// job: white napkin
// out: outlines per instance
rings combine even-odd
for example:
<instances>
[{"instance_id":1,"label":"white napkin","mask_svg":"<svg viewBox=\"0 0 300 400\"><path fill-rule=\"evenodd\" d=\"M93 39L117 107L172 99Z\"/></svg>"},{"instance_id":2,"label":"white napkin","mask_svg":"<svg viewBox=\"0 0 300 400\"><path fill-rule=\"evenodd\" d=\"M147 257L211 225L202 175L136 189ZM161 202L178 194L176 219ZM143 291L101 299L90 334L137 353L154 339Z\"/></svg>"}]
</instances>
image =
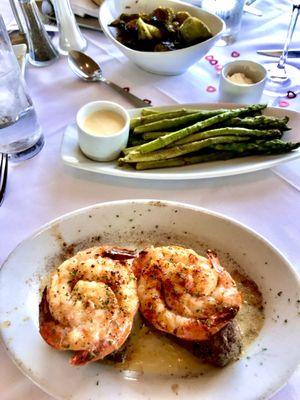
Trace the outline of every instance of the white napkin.
<instances>
[{"instance_id":1,"label":"white napkin","mask_svg":"<svg viewBox=\"0 0 300 400\"><path fill-rule=\"evenodd\" d=\"M73 12L77 15L81 16L82 17L86 15L98 18L99 9L99 6L96 4L91 0L70 0ZM103 0L98 0L99 3Z\"/></svg>"}]
</instances>

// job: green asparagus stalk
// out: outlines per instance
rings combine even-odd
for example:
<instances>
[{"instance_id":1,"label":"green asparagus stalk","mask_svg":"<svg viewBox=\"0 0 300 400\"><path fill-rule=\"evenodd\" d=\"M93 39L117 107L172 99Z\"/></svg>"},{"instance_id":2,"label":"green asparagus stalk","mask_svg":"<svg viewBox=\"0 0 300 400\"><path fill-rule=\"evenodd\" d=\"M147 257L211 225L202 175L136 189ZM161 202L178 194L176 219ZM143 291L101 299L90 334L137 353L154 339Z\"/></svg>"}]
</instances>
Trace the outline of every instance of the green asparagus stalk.
<instances>
[{"instance_id":1,"label":"green asparagus stalk","mask_svg":"<svg viewBox=\"0 0 300 400\"><path fill-rule=\"evenodd\" d=\"M201 111L185 114L175 116L173 111L174 118L166 118L157 120L153 122L145 123L140 124L134 128L134 134L146 133L147 132L158 131L181 127L194 122L209 118L216 115L222 114L223 110L213 110L209 111ZM159 115L154 115L153 117L159 117ZM144 117L150 119L151 116L147 117ZM133 122L135 125L136 123L134 120Z\"/></svg>"},{"instance_id":2,"label":"green asparagus stalk","mask_svg":"<svg viewBox=\"0 0 300 400\"><path fill-rule=\"evenodd\" d=\"M165 135L170 132L162 131L160 131L155 132L148 132L143 134L142 136L145 141L147 141L152 140Z\"/></svg>"},{"instance_id":3,"label":"green asparagus stalk","mask_svg":"<svg viewBox=\"0 0 300 400\"><path fill-rule=\"evenodd\" d=\"M250 112L260 110L266 107L266 105L257 104L244 108L236 109L222 113L223 114L216 115L203 121L200 121L192 125L174 132L169 133L150 142L142 145L137 150L142 153L148 153L165 147L172 143L184 138L192 134L209 127L232 118L244 115Z\"/></svg>"},{"instance_id":4,"label":"green asparagus stalk","mask_svg":"<svg viewBox=\"0 0 300 400\"><path fill-rule=\"evenodd\" d=\"M219 144L212 146L216 150L214 153L202 154L192 156L180 157L163 160L143 162L138 162L135 167L138 170L143 170L159 168L164 168L194 164L205 162L223 160L254 155L275 155L292 151L300 147L300 143L288 143L277 140L271 141L258 141L255 143L243 143Z\"/></svg>"},{"instance_id":5,"label":"green asparagus stalk","mask_svg":"<svg viewBox=\"0 0 300 400\"><path fill-rule=\"evenodd\" d=\"M159 111L157 110L152 109L154 108L148 107L141 110L141 115L144 116L155 114L159 113Z\"/></svg>"},{"instance_id":6,"label":"green asparagus stalk","mask_svg":"<svg viewBox=\"0 0 300 400\"><path fill-rule=\"evenodd\" d=\"M138 170L143 170L160 168L164 168L188 165L206 162L212 161L225 160L230 159L236 157L236 153L228 152L215 152L215 153L192 156L180 157L172 159L162 160L158 161L140 162L136 164L135 168Z\"/></svg>"},{"instance_id":7,"label":"green asparagus stalk","mask_svg":"<svg viewBox=\"0 0 300 400\"><path fill-rule=\"evenodd\" d=\"M200 132L189 136L173 143L171 143L170 147L173 147L177 145L185 144L193 142L198 141L212 137L223 136L245 136L264 139L274 139L282 137L282 132L279 130L259 130L243 128L228 127L226 128L220 128L212 130ZM137 143L135 146L124 149L123 151L126 155L132 151L138 151L141 143ZM156 137L164 136L166 132L152 132L152 137L156 133L158 133L161 135ZM147 134L143 134L143 139L148 138ZM134 145L134 139L132 143Z\"/></svg>"},{"instance_id":8,"label":"green asparagus stalk","mask_svg":"<svg viewBox=\"0 0 300 400\"><path fill-rule=\"evenodd\" d=\"M131 153L131 152L135 152L140 147L140 143L139 145L137 145L130 147L124 148L122 151L125 155Z\"/></svg>"},{"instance_id":9,"label":"green asparagus stalk","mask_svg":"<svg viewBox=\"0 0 300 400\"><path fill-rule=\"evenodd\" d=\"M248 137L226 136L221 136L219 137L209 138L201 141L190 143L183 145L179 145L171 148L155 151L147 154L143 154L139 152L135 151L128 153L125 157L120 159L120 162L125 163L132 163L148 161L164 160L166 159L173 158L198 151L219 143L230 143L235 142L246 141L250 139Z\"/></svg>"},{"instance_id":10,"label":"green asparagus stalk","mask_svg":"<svg viewBox=\"0 0 300 400\"><path fill-rule=\"evenodd\" d=\"M259 141L259 143L245 143L223 144L219 144L213 147L218 151L208 154L201 154L193 156L189 156L157 161L141 162L137 163L135 167L138 170L142 170L158 168L163 168L187 165L205 162L229 159L254 155L274 155L291 151L300 147L300 143L286 143L281 141L277 141Z\"/></svg>"},{"instance_id":11,"label":"green asparagus stalk","mask_svg":"<svg viewBox=\"0 0 300 400\"><path fill-rule=\"evenodd\" d=\"M236 135L239 136L244 136L264 138L272 139L275 138L279 138L283 135L280 130L262 130L242 128L235 128L228 127L224 128L220 128L207 131L200 132L189 136L174 143L173 145L190 143L196 141L202 140L211 137L231 135L230 136Z\"/></svg>"},{"instance_id":12,"label":"green asparagus stalk","mask_svg":"<svg viewBox=\"0 0 300 400\"><path fill-rule=\"evenodd\" d=\"M278 129L282 131L288 130L290 129L287 125L289 118L285 117L281 119L274 118L261 115L261 116L241 118L234 118L228 121L223 123L225 127L242 127L254 129ZM169 132L163 131L158 131L156 132L147 132L143 134L143 139L146 141L155 139L159 137L163 136Z\"/></svg>"},{"instance_id":13,"label":"green asparagus stalk","mask_svg":"<svg viewBox=\"0 0 300 400\"><path fill-rule=\"evenodd\" d=\"M186 165L185 161L181 158L179 157L177 158L164 160L156 161L142 162L136 163L135 168L137 170L145 170L150 169L161 168L176 167Z\"/></svg>"},{"instance_id":14,"label":"green asparagus stalk","mask_svg":"<svg viewBox=\"0 0 300 400\"><path fill-rule=\"evenodd\" d=\"M178 109L180 110L169 111L167 112L159 112L152 114L144 116L143 115L139 117L133 118L131 119L130 126L131 129L137 128L138 126L155 122L162 120L171 119L184 116L187 115L194 114L199 111L197 110Z\"/></svg>"},{"instance_id":15,"label":"green asparagus stalk","mask_svg":"<svg viewBox=\"0 0 300 400\"><path fill-rule=\"evenodd\" d=\"M151 108L142 109L140 117L132 118L131 123L131 128L144 124L164 119L168 119L186 115L193 114L198 112L202 112L204 116L208 113L208 116L216 115L223 112L228 111L228 109L208 110L192 109L187 109L183 108L179 109L164 111L155 110Z\"/></svg>"},{"instance_id":16,"label":"green asparagus stalk","mask_svg":"<svg viewBox=\"0 0 300 400\"><path fill-rule=\"evenodd\" d=\"M290 129L287 125L289 119L287 116L281 119L276 118L263 115L252 117L247 117L243 119L237 117L232 119L227 122L228 126L249 127L253 129L254 128L275 129L279 129L283 131L285 130L289 130Z\"/></svg>"},{"instance_id":17,"label":"green asparagus stalk","mask_svg":"<svg viewBox=\"0 0 300 400\"><path fill-rule=\"evenodd\" d=\"M214 143L210 145L210 148L219 151L226 151L235 152L239 154L247 152L247 153L251 152L257 154L268 154L272 155L289 152L296 149L300 147L300 142L295 143L287 142L277 139L266 141L262 140L258 140L254 142L242 143Z\"/></svg>"}]
</instances>

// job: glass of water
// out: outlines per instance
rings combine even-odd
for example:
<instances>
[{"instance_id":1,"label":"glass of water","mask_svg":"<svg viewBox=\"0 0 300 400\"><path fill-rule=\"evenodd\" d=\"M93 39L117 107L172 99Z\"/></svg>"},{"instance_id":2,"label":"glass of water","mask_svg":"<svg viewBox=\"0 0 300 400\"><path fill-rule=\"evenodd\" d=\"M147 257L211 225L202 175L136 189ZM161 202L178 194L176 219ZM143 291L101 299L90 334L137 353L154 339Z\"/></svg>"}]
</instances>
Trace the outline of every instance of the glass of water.
<instances>
[{"instance_id":1,"label":"glass of water","mask_svg":"<svg viewBox=\"0 0 300 400\"><path fill-rule=\"evenodd\" d=\"M230 44L234 42L240 30L241 22L245 0L202 0L201 5L203 9L212 13L220 17L224 21L226 25L226 29L221 39L216 45L226 45Z\"/></svg>"},{"instance_id":2,"label":"glass of water","mask_svg":"<svg viewBox=\"0 0 300 400\"><path fill-rule=\"evenodd\" d=\"M18 62L14 54L4 22L0 14L0 153L7 153L12 161L21 161L33 157L43 148L44 140L42 133L30 96L28 95Z\"/></svg>"}]
</instances>

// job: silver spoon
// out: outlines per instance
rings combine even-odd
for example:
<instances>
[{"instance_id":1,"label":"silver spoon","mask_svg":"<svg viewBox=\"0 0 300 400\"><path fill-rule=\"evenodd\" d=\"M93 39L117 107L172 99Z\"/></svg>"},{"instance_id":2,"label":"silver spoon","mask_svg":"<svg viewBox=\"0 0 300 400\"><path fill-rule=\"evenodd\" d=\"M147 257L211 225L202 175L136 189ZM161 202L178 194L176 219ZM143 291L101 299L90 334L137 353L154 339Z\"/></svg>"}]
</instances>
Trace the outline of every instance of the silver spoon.
<instances>
[{"instance_id":1,"label":"silver spoon","mask_svg":"<svg viewBox=\"0 0 300 400\"><path fill-rule=\"evenodd\" d=\"M69 52L68 57L69 64L74 73L78 76L86 81L93 82L100 82L104 83L125 97L130 101L137 107L149 107L150 105L134 95L126 91L114 83L108 80L102 75L102 71L100 67L92 58L85 54L79 51L73 50Z\"/></svg>"}]
</instances>

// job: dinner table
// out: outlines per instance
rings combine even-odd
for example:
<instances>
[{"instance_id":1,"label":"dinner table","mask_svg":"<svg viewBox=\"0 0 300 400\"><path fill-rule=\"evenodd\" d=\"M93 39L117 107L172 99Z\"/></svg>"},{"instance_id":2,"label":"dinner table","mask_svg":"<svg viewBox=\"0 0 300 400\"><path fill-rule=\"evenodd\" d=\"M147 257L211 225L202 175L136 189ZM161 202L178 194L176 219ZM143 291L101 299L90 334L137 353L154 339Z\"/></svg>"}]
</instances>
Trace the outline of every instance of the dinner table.
<instances>
[{"instance_id":1,"label":"dinner table","mask_svg":"<svg viewBox=\"0 0 300 400\"><path fill-rule=\"evenodd\" d=\"M98 100L110 100L129 108L133 107L127 100L103 84L80 81L71 70L65 56L61 56L58 61L48 66L40 68L27 64L25 75L26 82L34 103L45 138L44 149L35 157L26 161L9 165L7 193L0 209L0 265L4 262L12 250L24 239L44 224L66 213L97 203L126 199L162 199L191 204L224 214L248 226L263 236L281 251L300 274L299 240L300 236L300 159L265 170L233 176L193 180L153 180L133 179L97 174L63 165L60 152L63 135L67 125L74 122L77 111L87 102ZM171 105L186 103L218 103L218 84L221 68L226 63L236 59L248 59L260 62L267 61L267 57L257 54L256 50L281 48L285 40L291 9L291 0L258 0L253 4L262 11L262 17L244 12L240 34L235 43L224 47L214 46L209 53L218 63L210 63L211 57L204 57L185 73L177 76L160 76L143 71L126 58L101 32L82 30L88 41L87 53L101 64L104 76L142 98L150 100L153 106ZM11 360L3 345L0 348L0 400L51 400L51 396L45 393L26 377ZM272 400L300 400L300 371L299 367L283 388L273 395ZM300 111L300 94L294 98L264 96L263 100L273 106ZM8 0L1 0L0 11L7 24L13 19ZM293 39L292 48L300 48L300 20ZM300 59L289 59L290 63L300 68ZM262 367L260 374L269 374Z\"/></svg>"}]
</instances>

